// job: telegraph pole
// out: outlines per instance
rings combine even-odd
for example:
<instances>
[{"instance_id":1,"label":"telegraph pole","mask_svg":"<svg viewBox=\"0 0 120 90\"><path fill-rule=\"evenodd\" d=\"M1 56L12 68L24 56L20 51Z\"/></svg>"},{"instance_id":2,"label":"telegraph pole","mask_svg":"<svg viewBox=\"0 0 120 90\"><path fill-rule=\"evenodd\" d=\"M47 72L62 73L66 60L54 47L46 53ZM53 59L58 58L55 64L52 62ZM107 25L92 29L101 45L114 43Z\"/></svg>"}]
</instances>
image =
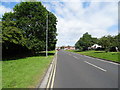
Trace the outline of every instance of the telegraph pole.
<instances>
[{"instance_id":1,"label":"telegraph pole","mask_svg":"<svg viewBox=\"0 0 120 90\"><path fill-rule=\"evenodd\" d=\"M46 22L46 58L48 55L48 13L47 11Z\"/></svg>"}]
</instances>

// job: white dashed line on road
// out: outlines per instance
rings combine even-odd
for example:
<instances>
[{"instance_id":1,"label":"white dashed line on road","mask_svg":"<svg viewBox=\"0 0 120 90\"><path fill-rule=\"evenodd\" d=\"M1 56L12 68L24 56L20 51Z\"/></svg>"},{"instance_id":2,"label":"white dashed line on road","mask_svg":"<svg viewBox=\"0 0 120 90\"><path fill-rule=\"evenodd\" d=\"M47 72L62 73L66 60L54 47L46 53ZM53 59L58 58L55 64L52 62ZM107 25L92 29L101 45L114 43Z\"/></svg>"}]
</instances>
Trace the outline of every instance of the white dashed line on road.
<instances>
[{"instance_id":1,"label":"white dashed line on road","mask_svg":"<svg viewBox=\"0 0 120 90\"><path fill-rule=\"evenodd\" d=\"M104 69L93 64L86 61L83 61L86 63L99 69L105 72L108 71Z\"/></svg>"}]
</instances>

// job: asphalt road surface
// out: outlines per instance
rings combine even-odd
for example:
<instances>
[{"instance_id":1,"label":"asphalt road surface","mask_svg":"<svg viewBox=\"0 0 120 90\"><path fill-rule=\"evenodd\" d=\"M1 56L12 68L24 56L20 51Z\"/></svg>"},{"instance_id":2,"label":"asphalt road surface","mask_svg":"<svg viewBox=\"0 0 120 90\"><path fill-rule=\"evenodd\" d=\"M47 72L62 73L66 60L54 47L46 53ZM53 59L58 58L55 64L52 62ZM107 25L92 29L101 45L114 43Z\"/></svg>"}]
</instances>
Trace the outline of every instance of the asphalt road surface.
<instances>
[{"instance_id":1,"label":"asphalt road surface","mask_svg":"<svg viewBox=\"0 0 120 90\"><path fill-rule=\"evenodd\" d=\"M97 59L86 56L71 52L69 52L61 50L62 51L58 51L57 62L56 76L55 77L54 88L118 88L118 64L103 60L99 59Z\"/></svg>"}]
</instances>

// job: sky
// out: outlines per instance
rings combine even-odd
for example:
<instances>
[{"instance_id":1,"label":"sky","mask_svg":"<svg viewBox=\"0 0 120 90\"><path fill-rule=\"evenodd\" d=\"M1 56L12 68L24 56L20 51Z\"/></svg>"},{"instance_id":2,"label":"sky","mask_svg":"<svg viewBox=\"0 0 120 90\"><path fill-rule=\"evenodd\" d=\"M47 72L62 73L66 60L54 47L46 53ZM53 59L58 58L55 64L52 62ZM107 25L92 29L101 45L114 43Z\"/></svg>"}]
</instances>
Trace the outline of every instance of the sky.
<instances>
[{"instance_id":1,"label":"sky","mask_svg":"<svg viewBox=\"0 0 120 90\"><path fill-rule=\"evenodd\" d=\"M57 37L58 41L57 42L57 46L65 46L69 45L74 46L75 44L82 35L87 32L93 36L99 38L106 35L117 35L118 33L118 1L116 0L56 0L41 0L42 3L47 9L53 13L54 13L57 18L58 22L57 23L57 31L58 35ZM13 12L12 8L18 3L21 1L19 0L12 0L12 2L11 2L8 0L4 0L0 5L0 18L5 12L9 12L11 11Z\"/></svg>"}]
</instances>

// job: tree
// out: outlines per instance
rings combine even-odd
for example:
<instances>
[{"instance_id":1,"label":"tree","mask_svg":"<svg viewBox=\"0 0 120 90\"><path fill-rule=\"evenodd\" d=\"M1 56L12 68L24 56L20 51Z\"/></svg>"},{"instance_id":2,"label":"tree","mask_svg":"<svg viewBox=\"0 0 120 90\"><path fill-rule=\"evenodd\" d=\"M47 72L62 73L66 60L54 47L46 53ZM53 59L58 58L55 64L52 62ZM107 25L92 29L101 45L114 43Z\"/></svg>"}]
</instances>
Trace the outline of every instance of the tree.
<instances>
[{"instance_id":1,"label":"tree","mask_svg":"<svg viewBox=\"0 0 120 90\"><path fill-rule=\"evenodd\" d=\"M57 41L56 37L57 35L56 31L57 31L56 25L57 25L56 21L57 23L57 19L55 15L50 12L48 14L48 49L50 50L54 50L55 48L55 46Z\"/></svg>"},{"instance_id":2,"label":"tree","mask_svg":"<svg viewBox=\"0 0 120 90\"><path fill-rule=\"evenodd\" d=\"M89 35L87 31L84 35L83 33L83 36L79 39L75 45L76 48L80 50L87 50L88 48L89 47L96 43L98 43L98 39L97 38L93 38L90 34Z\"/></svg>"},{"instance_id":3,"label":"tree","mask_svg":"<svg viewBox=\"0 0 120 90\"><path fill-rule=\"evenodd\" d=\"M106 52L110 51L119 51L120 49L120 32L118 35L114 36L108 35L109 36L104 36L98 39L97 38L93 38L92 36L87 33L84 33L86 34L82 34L84 35L76 42L75 47L76 48L80 50L87 50L88 48L89 47L93 45L94 44L98 44L102 46L101 50L105 50ZM118 50L117 49L118 47Z\"/></svg>"},{"instance_id":4,"label":"tree","mask_svg":"<svg viewBox=\"0 0 120 90\"><path fill-rule=\"evenodd\" d=\"M56 22L56 17L50 12L45 9L47 8L44 8L40 2L33 2L35 3L27 2L23 2L20 4L15 6L14 11L15 11L15 15L17 19L18 27L24 30L25 32L24 36L27 38L28 38L28 42L27 47L31 48L34 52L35 51L45 50L46 36L45 38L46 34L46 19L48 19L49 25L48 32L49 32L48 35L49 33L48 42L49 40L48 45L50 50L51 49L55 48L56 40L56 24L57 20ZM24 5L24 9L23 7ZM24 12L24 16L23 14ZM48 18L47 17L48 14ZM21 21L23 22L20 22ZM36 44L33 44L34 43ZM42 44L39 44L40 43Z\"/></svg>"},{"instance_id":5,"label":"tree","mask_svg":"<svg viewBox=\"0 0 120 90\"><path fill-rule=\"evenodd\" d=\"M0 44L3 44L2 43L2 21L0 21ZM0 45L0 46L1 46L2 45Z\"/></svg>"},{"instance_id":6,"label":"tree","mask_svg":"<svg viewBox=\"0 0 120 90\"><path fill-rule=\"evenodd\" d=\"M118 36L120 35L115 36L107 35L109 36L104 36L99 39L99 43L104 49L105 47L106 52L111 51L116 51L116 49L114 49L120 45L118 45L119 41L118 43Z\"/></svg>"},{"instance_id":7,"label":"tree","mask_svg":"<svg viewBox=\"0 0 120 90\"><path fill-rule=\"evenodd\" d=\"M28 40L27 41L26 48L27 46L30 50L31 48L33 52L40 51L45 49L45 41L46 21L47 17L46 19L47 13L48 11L43 6L41 3L42 2L21 2L21 3L15 6L13 10L14 10L17 24L17 27L23 30L24 30L24 38L25 36Z\"/></svg>"},{"instance_id":8,"label":"tree","mask_svg":"<svg viewBox=\"0 0 120 90\"><path fill-rule=\"evenodd\" d=\"M13 12L6 13L4 14L2 19L3 25L2 24L3 32L2 30L3 36L3 46L8 48L10 45L6 45L5 43L12 43L11 45L15 44L13 45L17 45L15 46L19 45L23 47L27 47L26 48L34 53L37 52L44 50L45 50L46 32L46 19L50 19L49 20L49 25L48 34L49 34L48 38L49 42L48 41L49 47L50 51L51 50L55 49L55 45L57 40L56 39L56 30L57 32L56 25L57 19L55 15L50 12L43 6L41 2L22 2L18 4L13 8ZM47 17L48 14L48 18Z\"/></svg>"},{"instance_id":9,"label":"tree","mask_svg":"<svg viewBox=\"0 0 120 90\"><path fill-rule=\"evenodd\" d=\"M22 51L23 48L21 47L24 47L26 42L26 40L23 36L23 34L22 30L16 27L17 26L16 23L14 15L14 13L10 12L9 13L5 13L2 19L2 48L3 52L2 50L3 54L3 57L7 55L7 56L11 54L15 54L19 53L20 49Z\"/></svg>"}]
</instances>

